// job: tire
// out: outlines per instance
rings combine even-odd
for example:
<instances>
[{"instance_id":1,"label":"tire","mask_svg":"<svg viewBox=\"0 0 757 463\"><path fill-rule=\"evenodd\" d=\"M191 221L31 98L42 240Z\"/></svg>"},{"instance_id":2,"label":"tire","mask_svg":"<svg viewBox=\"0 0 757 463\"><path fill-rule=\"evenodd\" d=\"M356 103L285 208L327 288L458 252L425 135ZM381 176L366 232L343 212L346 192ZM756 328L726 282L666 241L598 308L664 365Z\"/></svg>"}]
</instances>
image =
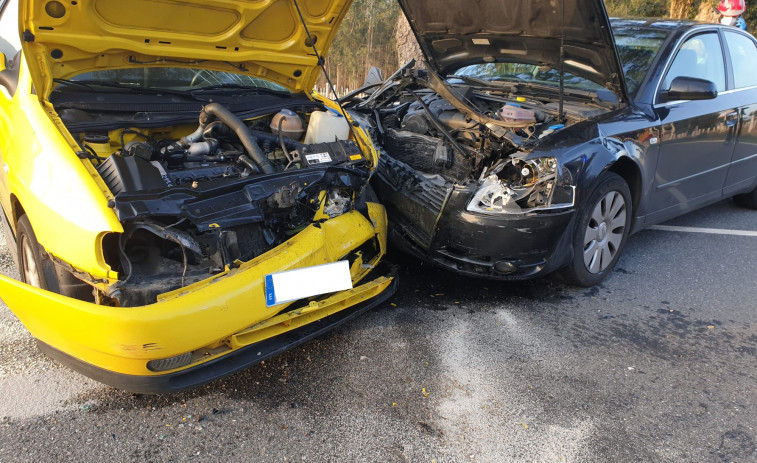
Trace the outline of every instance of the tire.
<instances>
[{"instance_id":1,"label":"tire","mask_svg":"<svg viewBox=\"0 0 757 463\"><path fill-rule=\"evenodd\" d=\"M746 208L753 209L757 209L757 188L748 193L741 194L734 196L734 202L739 206Z\"/></svg>"},{"instance_id":2,"label":"tire","mask_svg":"<svg viewBox=\"0 0 757 463\"><path fill-rule=\"evenodd\" d=\"M39 244L27 216L23 215L19 218L16 229L16 238L18 257L18 266L22 281L33 286L67 296L87 301L94 301L91 287L77 278L70 272L54 263Z\"/></svg>"},{"instance_id":3,"label":"tire","mask_svg":"<svg viewBox=\"0 0 757 463\"><path fill-rule=\"evenodd\" d=\"M558 276L568 284L584 287L594 286L602 282L613 270L621 254L630 231L632 212L632 201L629 188L623 178L616 174L608 172L601 177L598 184L578 213L573 236L573 259L568 265L558 271Z\"/></svg>"}]
</instances>

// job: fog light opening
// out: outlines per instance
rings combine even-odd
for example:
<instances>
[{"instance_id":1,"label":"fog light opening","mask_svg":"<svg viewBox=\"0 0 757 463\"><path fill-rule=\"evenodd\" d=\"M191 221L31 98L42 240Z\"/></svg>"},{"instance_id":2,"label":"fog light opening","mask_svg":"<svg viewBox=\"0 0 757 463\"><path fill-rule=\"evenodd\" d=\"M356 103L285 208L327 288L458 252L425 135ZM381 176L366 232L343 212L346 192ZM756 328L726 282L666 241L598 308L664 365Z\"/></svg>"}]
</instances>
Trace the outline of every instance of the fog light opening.
<instances>
[{"instance_id":1,"label":"fog light opening","mask_svg":"<svg viewBox=\"0 0 757 463\"><path fill-rule=\"evenodd\" d=\"M177 356L164 359L152 360L147 363L147 367L150 371L157 372L170 370L182 367L188 365L191 361L193 353L189 352L178 356Z\"/></svg>"},{"instance_id":2,"label":"fog light opening","mask_svg":"<svg viewBox=\"0 0 757 463\"><path fill-rule=\"evenodd\" d=\"M499 261L494 264L494 269L499 273L506 274L514 273L517 269L516 265L510 261Z\"/></svg>"}]
</instances>

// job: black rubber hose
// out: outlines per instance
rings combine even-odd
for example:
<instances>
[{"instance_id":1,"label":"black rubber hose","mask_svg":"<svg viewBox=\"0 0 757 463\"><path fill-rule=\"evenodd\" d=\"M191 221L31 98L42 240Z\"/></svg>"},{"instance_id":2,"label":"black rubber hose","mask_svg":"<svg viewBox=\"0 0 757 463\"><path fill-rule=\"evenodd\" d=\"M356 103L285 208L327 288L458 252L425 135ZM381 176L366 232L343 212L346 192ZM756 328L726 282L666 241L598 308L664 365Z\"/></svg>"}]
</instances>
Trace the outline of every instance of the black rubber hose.
<instances>
[{"instance_id":1,"label":"black rubber hose","mask_svg":"<svg viewBox=\"0 0 757 463\"><path fill-rule=\"evenodd\" d=\"M293 163L293 159L289 153L287 149L282 130L283 123L286 119L286 117L281 117L278 124L278 133L280 145L283 152L289 163Z\"/></svg>"},{"instance_id":2,"label":"black rubber hose","mask_svg":"<svg viewBox=\"0 0 757 463\"><path fill-rule=\"evenodd\" d=\"M240 163L250 169L253 174L258 173L257 170L258 170L258 166L253 163L252 159L245 155L241 155L237 160L238 163Z\"/></svg>"},{"instance_id":3,"label":"black rubber hose","mask_svg":"<svg viewBox=\"0 0 757 463\"><path fill-rule=\"evenodd\" d=\"M221 121L216 121L211 123L205 127L202 133L203 138L206 139L210 138L215 139L219 136L226 135L229 131L229 127Z\"/></svg>"},{"instance_id":4,"label":"black rubber hose","mask_svg":"<svg viewBox=\"0 0 757 463\"><path fill-rule=\"evenodd\" d=\"M275 168L261 149L256 138L248 127L243 122L240 118L219 103L210 103L204 107L200 114L199 122L201 127L207 126L212 120L213 115L222 121L233 130L240 140L252 159L257 165L263 173L270 174L276 172Z\"/></svg>"},{"instance_id":5,"label":"black rubber hose","mask_svg":"<svg viewBox=\"0 0 757 463\"><path fill-rule=\"evenodd\" d=\"M279 136L271 133L254 130L250 129L250 130L257 139L268 141L273 144L278 144L280 141ZM286 146L289 150L297 150L307 145L296 141L286 136L282 136L284 142Z\"/></svg>"},{"instance_id":6,"label":"black rubber hose","mask_svg":"<svg viewBox=\"0 0 757 463\"><path fill-rule=\"evenodd\" d=\"M240 156L239 152L231 155L223 154L216 155L212 156L186 156L183 160L186 162L229 162L233 161Z\"/></svg>"}]
</instances>

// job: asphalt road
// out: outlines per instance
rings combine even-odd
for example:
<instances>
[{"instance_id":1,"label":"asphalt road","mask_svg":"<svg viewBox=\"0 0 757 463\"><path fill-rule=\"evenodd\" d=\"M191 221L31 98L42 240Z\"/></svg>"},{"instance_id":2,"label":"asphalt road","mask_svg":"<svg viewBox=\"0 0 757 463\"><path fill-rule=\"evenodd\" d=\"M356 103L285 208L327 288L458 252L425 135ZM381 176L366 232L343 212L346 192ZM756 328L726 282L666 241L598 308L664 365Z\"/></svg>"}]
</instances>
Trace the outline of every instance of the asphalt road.
<instances>
[{"instance_id":1,"label":"asphalt road","mask_svg":"<svg viewBox=\"0 0 757 463\"><path fill-rule=\"evenodd\" d=\"M38 353L30 336L3 305L0 314L0 461L217 461L234 458L240 461L528 462L757 462L757 236L690 232L696 227L757 232L757 211L746 211L727 201L667 223L686 230L647 230L632 237L614 274L603 285L590 289L569 288L548 279L507 284L463 278L393 255L403 266L400 289L393 299L355 321L268 362L195 391L169 396L134 395L101 385L57 365ZM10 259L3 253L0 264L9 273Z\"/></svg>"}]
</instances>

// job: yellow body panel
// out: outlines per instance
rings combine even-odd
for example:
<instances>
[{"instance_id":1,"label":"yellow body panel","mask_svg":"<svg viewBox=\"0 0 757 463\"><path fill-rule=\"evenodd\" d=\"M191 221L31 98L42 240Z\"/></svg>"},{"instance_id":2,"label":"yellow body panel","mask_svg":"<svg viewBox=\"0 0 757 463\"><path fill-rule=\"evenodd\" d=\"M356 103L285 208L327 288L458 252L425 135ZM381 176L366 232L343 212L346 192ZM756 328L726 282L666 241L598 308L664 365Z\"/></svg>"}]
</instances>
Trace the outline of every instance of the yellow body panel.
<instances>
[{"instance_id":1,"label":"yellow body panel","mask_svg":"<svg viewBox=\"0 0 757 463\"><path fill-rule=\"evenodd\" d=\"M350 212L316 226L310 226L282 245L235 269L165 295L157 303L139 307L124 308L103 306L75 300L0 276L0 295L33 335L45 343L85 362L113 372L135 375L157 375L146 368L147 361L175 356L215 344L245 330L256 331L255 325L265 321L287 308L289 304L265 307L264 278L266 274L331 262L346 256L348 252L374 237L376 229L385 230L386 218L382 205L370 204L371 222L357 212ZM344 303L351 291L340 292L302 322L311 322L378 294L387 287L391 279L380 277L352 300ZM259 340L274 336L297 326L274 323L278 328L270 329L252 339ZM370 269L361 267L352 269L353 283L357 283ZM249 332L247 342L236 340L233 349L250 343ZM383 248L371 264L376 264L384 254ZM378 237L382 247L386 242L382 232Z\"/></svg>"},{"instance_id":2,"label":"yellow body panel","mask_svg":"<svg viewBox=\"0 0 757 463\"><path fill-rule=\"evenodd\" d=\"M75 361L112 374L155 380L243 350L248 346L323 320L360 306L386 292L394 278L380 274L362 282L383 257L386 247L386 212L381 204L367 203L367 217L354 209L332 218L324 213L325 201L321 201L312 223L273 249L198 282L158 295L155 303L134 307L112 307L111 290L117 290L119 274L104 261L103 237L125 232L113 208L113 196L90 159L80 159L76 152L81 149L48 100L54 78L66 78L86 71L151 66L183 67L238 72L270 80L302 93L311 89L319 71L293 3L283 1L241 2L231 0L139 1L98 0L61 3L20 0L20 24L24 37L18 84L13 96L0 87L0 202L14 234L20 217L26 215L43 250L94 288L100 305L73 299L0 276L0 296L37 339ZM329 263L349 258L354 289L266 308L264 286L266 274ZM300 0L302 12L321 49L326 49L351 0ZM359 145L371 171L377 165L378 153L364 129L353 126L351 138ZM159 139L176 139L193 131L197 126L185 124L139 130ZM110 156L136 135L110 131L110 142L97 147L99 157ZM172 369L148 369L148 362L192 353L191 363ZM312 98L339 112L338 104L314 93ZM362 252L373 242L377 249L368 259Z\"/></svg>"},{"instance_id":3,"label":"yellow body panel","mask_svg":"<svg viewBox=\"0 0 757 463\"><path fill-rule=\"evenodd\" d=\"M236 72L268 79L295 91L310 91L320 75L319 66L294 3L290 1L186 0L178 1L138 0L93 0L62 3L60 8L50 8L48 1L20 0L21 29L30 40L23 41L24 51L33 63L32 70L40 96L46 97L51 92L53 78L66 78L87 71L145 66L182 66ZM325 56L338 27L353 0L299 0L300 10L321 55Z\"/></svg>"},{"instance_id":4,"label":"yellow body panel","mask_svg":"<svg viewBox=\"0 0 757 463\"><path fill-rule=\"evenodd\" d=\"M123 231L115 213L107 204L110 195L89 161L84 162L76 156L72 141L66 138L68 132L62 125L56 126L57 115L49 104L43 104L32 92L32 83L26 65L21 66L18 88L12 98L5 92L0 93L0 111L3 115L0 121L0 162L3 168L0 174L0 200L11 224L15 228L15 215L19 214L17 207L21 207L28 217L40 244L61 259L99 279L112 279L116 276L103 260L99 243L105 233ZM11 204L13 196L19 206Z\"/></svg>"}]
</instances>

